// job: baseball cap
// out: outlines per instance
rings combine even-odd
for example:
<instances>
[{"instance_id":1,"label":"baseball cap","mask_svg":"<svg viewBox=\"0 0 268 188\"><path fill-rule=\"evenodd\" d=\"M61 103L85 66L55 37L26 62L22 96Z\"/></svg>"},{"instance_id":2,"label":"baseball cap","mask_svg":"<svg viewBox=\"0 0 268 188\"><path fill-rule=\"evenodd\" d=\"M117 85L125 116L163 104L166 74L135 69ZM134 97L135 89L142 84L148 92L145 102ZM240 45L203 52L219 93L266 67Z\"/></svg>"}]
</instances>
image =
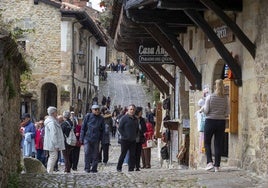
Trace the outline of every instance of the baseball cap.
<instances>
[{"instance_id":1,"label":"baseball cap","mask_svg":"<svg viewBox=\"0 0 268 188\"><path fill-rule=\"evenodd\" d=\"M91 109L98 109L99 107L100 106L95 104L93 105L92 105Z\"/></svg>"}]
</instances>

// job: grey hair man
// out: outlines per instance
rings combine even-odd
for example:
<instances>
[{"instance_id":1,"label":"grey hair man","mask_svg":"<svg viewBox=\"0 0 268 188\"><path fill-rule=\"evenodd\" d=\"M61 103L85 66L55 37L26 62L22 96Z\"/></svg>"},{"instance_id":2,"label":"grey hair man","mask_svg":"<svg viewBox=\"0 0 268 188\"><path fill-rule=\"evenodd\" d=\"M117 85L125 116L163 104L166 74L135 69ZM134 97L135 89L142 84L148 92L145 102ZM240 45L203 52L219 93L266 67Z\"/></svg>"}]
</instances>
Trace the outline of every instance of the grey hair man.
<instances>
[{"instance_id":1,"label":"grey hair man","mask_svg":"<svg viewBox=\"0 0 268 188\"><path fill-rule=\"evenodd\" d=\"M48 116L46 119L44 123L45 127L44 146L44 150L46 150L49 152L49 156L47 164L47 171L48 173L52 173L54 168L54 166L58 157L58 151L65 150L64 139L63 133L60 124L58 123L57 116L57 108L52 106L49 106L47 110Z\"/></svg>"}]
</instances>

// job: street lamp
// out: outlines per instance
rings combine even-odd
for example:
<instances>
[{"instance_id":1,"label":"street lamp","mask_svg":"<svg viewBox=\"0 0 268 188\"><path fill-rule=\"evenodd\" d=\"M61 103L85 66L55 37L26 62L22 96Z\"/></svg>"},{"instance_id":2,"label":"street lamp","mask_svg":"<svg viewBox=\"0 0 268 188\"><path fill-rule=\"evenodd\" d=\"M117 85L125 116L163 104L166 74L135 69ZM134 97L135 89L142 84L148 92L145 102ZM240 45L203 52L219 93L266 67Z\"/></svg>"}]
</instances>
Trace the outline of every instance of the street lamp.
<instances>
[{"instance_id":1,"label":"street lamp","mask_svg":"<svg viewBox=\"0 0 268 188\"><path fill-rule=\"evenodd\" d=\"M71 105L74 106L74 102L75 94L76 91L75 90L74 84L75 74L74 76L75 70L75 64L84 65L85 65L84 57L85 55L83 51L81 50L79 50L76 54L77 58L77 62L75 62L76 57L75 59L74 54L73 56L72 71L72 98Z\"/></svg>"}]
</instances>

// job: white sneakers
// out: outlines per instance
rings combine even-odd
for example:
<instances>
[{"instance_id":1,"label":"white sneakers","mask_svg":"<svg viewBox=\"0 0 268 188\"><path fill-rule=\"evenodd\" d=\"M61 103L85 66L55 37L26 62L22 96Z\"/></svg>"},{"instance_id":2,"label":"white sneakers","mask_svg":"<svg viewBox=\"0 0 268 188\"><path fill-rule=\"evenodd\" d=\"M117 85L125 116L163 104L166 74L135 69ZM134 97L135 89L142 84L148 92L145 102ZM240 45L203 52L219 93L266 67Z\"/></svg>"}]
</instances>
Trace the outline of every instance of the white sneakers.
<instances>
[{"instance_id":1,"label":"white sneakers","mask_svg":"<svg viewBox=\"0 0 268 188\"><path fill-rule=\"evenodd\" d=\"M208 163L205 169L207 171L208 171L214 168L213 164L212 163L211 161L210 163Z\"/></svg>"},{"instance_id":2,"label":"white sneakers","mask_svg":"<svg viewBox=\"0 0 268 188\"><path fill-rule=\"evenodd\" d=\"M210 171L210 170L214 169L215 172L219 172L219 167L214 167L212 162L208 163L205 169L206 171Z\"/></svg>"},{"instance_id":3,"label":"white sneakers","mask_svg":"<svg viewBox=\"0 0 268 188\"><path fill-rule=\"evenodd\" d=\"M214 167L215 172L219 172L219 167Z\"/></svg>"}]
</instances>

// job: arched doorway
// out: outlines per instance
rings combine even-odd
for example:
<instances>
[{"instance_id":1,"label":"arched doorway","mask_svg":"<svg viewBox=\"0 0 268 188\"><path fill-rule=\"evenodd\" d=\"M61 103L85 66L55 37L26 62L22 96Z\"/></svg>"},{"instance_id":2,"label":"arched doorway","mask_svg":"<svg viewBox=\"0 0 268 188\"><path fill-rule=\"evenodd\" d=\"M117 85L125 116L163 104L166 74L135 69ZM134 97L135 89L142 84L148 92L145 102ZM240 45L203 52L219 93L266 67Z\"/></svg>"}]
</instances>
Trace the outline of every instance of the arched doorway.
<instances>
[{"instance_id":1,"label":"arched doorway","mask_svg":"<svg viewBox=\"0 0 268 188\"><path fill-rule=\"evenodd\" d=\"M41 88L41 116L45 116L47 113L47 109L49 106L53 106L57 107L57 88L55 84L51 83L45 83Z\"/></svg>"},{"instance_id":2,"label":"arched doorway","mask_svg":"<svg viewBox=\"0 0 268 188\"><path fill-rule=\"evenodd\" d=\"M224 72L225 62L221 59L219 59L216 64L214 68L213 75L212 85L211 86L214 86L215 80L220 79L224 79ZM210 89L214 90L214 88L213 87Z\"/></svg>"}]
</instances>

